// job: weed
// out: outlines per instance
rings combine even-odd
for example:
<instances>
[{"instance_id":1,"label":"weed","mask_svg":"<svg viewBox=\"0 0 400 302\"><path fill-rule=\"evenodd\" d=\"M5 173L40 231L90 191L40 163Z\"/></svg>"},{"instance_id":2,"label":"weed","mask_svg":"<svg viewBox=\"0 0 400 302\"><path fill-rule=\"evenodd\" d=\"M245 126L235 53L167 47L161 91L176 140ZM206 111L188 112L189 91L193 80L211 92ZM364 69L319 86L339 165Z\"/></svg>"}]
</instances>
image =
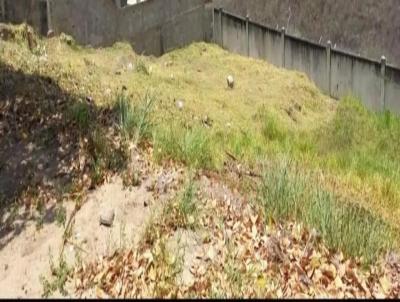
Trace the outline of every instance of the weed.
<instances>
[{"instance_id":1,"label":"weed","mask_svg":"<svg viewBox=\"0 0 400 302\"><path fill-rule=\"evenodd\" d=\"M191 178L188 184L185 189L177 199L167 204L163 211L163 215L166 219L165 224L174 229L179 228L195 228L197 224L196 220L198 216L199 209L197 205L196 192L196 187Z\"/></svg>"},{"instance_id":2,"label":"weed","mask_svg":"<svg viewBox=\"0 0 400 302\"><path fill-rule=\"evenodd\" d=\"M149 75L151 74L150 69L143 58L139 57L138 57L136 61L136 70L137 72L148 76Z\"/></svg>"},{"instance_id":3,"label":"weed","mask_svg":"<svg viewBox=\"0 0 400 302\"><path fill-rule=\"evenodd\" d=\"M155 244L152 250L152 254L154 255L154 270L156 277L157 282L155 284L153 296L158 297L176 297L177 293L176 281L178 277L182 270L183 259L179 259L174 255L172 255L166 246L165 239L161 238Z\"/></svg>"},{"instance_id":4,"label":"weed","mask_svg":"<svg viewBox=\"0 0 400 302\"><path fill-rule=\"evenodd\" d=\"M116 104L119 117L119 127L121 131L124 136L130 139L134 139L135 143L139 143L143 139L149 138L151 135L152 125L150 119L150 115L154 104L156 100L155 96L151 93L147 92L140 103L141 104L136 105L132 102L130 98L123 93L118 93Z\"/></svg>"},{"instance_id":5,"label":"weed","mask_svg":"<svg viewBox=\"0 0 400 302\"><path fill-rule=\"evenodd\" d=\"M52 276L51 276L50 280L42 276L40 278L43 288L43 292L42 296L47 299L51 295L58 290L62 295L66 296L67 294L65 287L68 277L71 272L71 270L68 266L64 258L62 257L59 262L59 263L56 267L51 256L50 257L50 264Z\"/></svg>"},{"instance_id":6,"label":"weed","mask_svg":"<svg viewBox=\"0 0 400 302\"><path fill-rule=\"evenodd\" d=\"M38 230L42 228L44 223L44 220L46 212L46 208L44 202L41 198L38 198L37 200L36 207L37 215L38 213L36 220L36 227Z\"/></svg>"},{"instance_id":7,"label":"weed","mask_svg":"<svg viewBox=\"0 0 400 302\"><path fill-rule=\"evenodd\" d=\"M157 159L172 158L182 162L191 168L202 168L211 169L215 168L216 164L215 154L211 144L212 142L209 135L205 129L199 126L195 126L190 128L184 128L176 124L173 124L168 127L159 128L156 132L154 137L155 155Z\"/></svg>"},{"instance_id":8,"label":"weed","mask_svg":"<svg viewBox=\"0 0 400 302\"><path fill-rule=\"evenodd\" d=\"M287 136L287 132L284 128L283 124L279 124L277 118L271 114L266 113L264 118L264 122L262 130L262 133L264 137L267 141L275 141L284 142Z\"/></svg>"},{"instance_id":9,"label":"weed","mask_svg":"<svg viewBox=\"0 0 400 302\"><path fill-rule=\"evenodd\" d=\"M80 101L75 103L70 107L69 111L69 115L71 119L75 122L81 131L87 131L90 126L91 119L90 108L88 104L82 101Z\"/></svg>"},{"instance_id":10,"label":"weed","mask_svg":"<svg viewBox=\"0 0 400 302\"><path fill-rule=\"evenodd\" d=\"M265 210L265 217L271 217L281 219L298 219L319 230L329 246L335 249L342 250L350 256L364 257L367 262L375 260L383 251L391 248L394 234L390 227L380 219L374 216L366 210L352 204L337 200L333 194L323 189L309 176L301 172L289 161L284 161L272 165L266 170L261 190L261 196L260 200Z\"/></svg>"},{"instance_id":11,"label":"weed","mask_svg":"<svg viewBox=\"0 0 400 302\"><path fill-rule=\"evenodd\" d=\"M66 219L67 212L65 207L64 207L62 203L57 203L56 211L55 213L56 221L58 226L62 226L65 227Z\"/></svg>"},{"instance_id":12,"label":"weed","mask_svg":"<svg viewBox=\"0 0 400 302\"><path fill-rule=\"evenodd\" d=\"M197 208L195 196L196 190L196 189L192 179L190 181L187 187L183 193L183 195L179 203L179 211L183 216L186 224L190 224L194 223L190 220L193 219L194 221L194 215L196 214Z\"/></svg>"},{"instance_id":13,"label":"weed","mask_svg":"<svg viewBox=\"0 0 400 302\"><path fill-rule=\"evenodd\" d=\"M91 163L91 173L92 179L96 185L102 182L107 171L115 172L120 170L125 167L125 165L129 157L128 151L125 142L121 142L117 148L112 140L113 139L108 137L101 128L95 128L90 134L89 144L88 151L92 158Z\"/></svg>"}]
</instances>

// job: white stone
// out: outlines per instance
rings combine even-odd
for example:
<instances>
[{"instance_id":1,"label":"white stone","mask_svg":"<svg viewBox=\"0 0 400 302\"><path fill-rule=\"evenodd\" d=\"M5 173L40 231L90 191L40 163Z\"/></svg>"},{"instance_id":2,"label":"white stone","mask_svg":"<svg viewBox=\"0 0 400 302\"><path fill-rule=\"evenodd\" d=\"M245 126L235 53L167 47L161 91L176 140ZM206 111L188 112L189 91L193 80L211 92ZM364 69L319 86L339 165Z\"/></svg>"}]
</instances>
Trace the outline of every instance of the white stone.
<instances>
[{"instance_id":1,"label":"white stone","mask_svg":"<svg viewBox=\"0 0 400 302\"><path fill-rule=\"evenodd\" d=\"M184 101L182 100L177 100L176 102L176 106L179 110L183 110L184 106Z\"/></svg>"},{"instance_id":2,"label":"white stone","mask_svg":"<svg viewBox=\"0 0 400 302\"><path fill-rule=\"evenodd\" d=\"M234 87L235 82L234 81L234 77L231 75L230 74L227 78L227 83L229 88L233 89Z\"/></svg>"}]
</instances>

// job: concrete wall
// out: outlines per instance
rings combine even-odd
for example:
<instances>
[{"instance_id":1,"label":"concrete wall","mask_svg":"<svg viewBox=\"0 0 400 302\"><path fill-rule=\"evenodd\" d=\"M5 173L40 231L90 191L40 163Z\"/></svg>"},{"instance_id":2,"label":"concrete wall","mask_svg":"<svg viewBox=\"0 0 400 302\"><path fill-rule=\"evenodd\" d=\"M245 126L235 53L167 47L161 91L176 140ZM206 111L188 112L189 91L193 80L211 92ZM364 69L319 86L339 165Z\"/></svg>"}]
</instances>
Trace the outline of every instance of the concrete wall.
<instances>
[{"instance_id":1,"label":"concrete wall","mask_svg":"<svg viewBox=\"0 0 400 302\"><path fill-rule=\"evenodd\" d=\"M320 89L326 93L329 93L327 71L327 55L325 47L317 44L312 44L305 40L290 36L286 36L285 41L285 54L284 52L285 60L284 67L290 69L297 70L303 72L309 76L311 80L313 80ZM281 49L279 53L283 53Z\"/></svg>"},{"instance_id":2,"label":"concrete wall","mask_svg":"<svg viewBox=\"0 0 400 302\"><path fill-rule=\"evenodd\" d=\"M11 21L14 23L21 23L26 22L33 25L38 32L42 34L46 34L48 25L47 20L47 11L46 0L2 0L1 6L4 7L4 12L2 12L4 19L3 21Z\"/></svg>"},{"instance_id":3,"label":"concrete wall","mask_svg":"<svg viewBox=\"0 0 400 302\"><path fill-rule=\"evenodd\" d=\"M386 108L390 108L394 113L400 114L400 70L396 68L387 66L386 68L385 91L385 104Z\"/></svg>"},{"instance_id":4,"label":"concrete wall","mask_svg":"<svg viewBox=\"0 0 400 302\"><path fill-rule=\"evenodd\" d=\"M203 41L211 38L211 12L207 13L205 6L206 0L149 0L130 6L119 8L113 0L45 0L44 4L49 3L48 25L57 34L63 32L74 37L78 43L86 45L90 44L95 47L102 46L110 46L118 41L129 41L137 52L155 55L160 55L166 51L196 41ZM6 20L16 23L27 22L33 25L36 29L40 28L36 19L39 11L37 7L42 0L5 0L7 5L6 10Z\"/></svg>"},{"instance_id":5,"label":"concrete wall","mask_svg":"<svg viewBox=\"0 0 400 302\"><path fill-rule=\"evenodd\" d=\"M339 98L350 93L358 97L363 100L367 107L374 110L378 110L382 109L381 96L381 78L380 71L381 67L380 63L357 57L336 50L332 50L331 75L332 80L331 83L332 90L331 95L336 98Z\"/></svg>"},{"instance_id":6,"label":"concrete wall","mask_svg":"<svg viewBox=\"0 0 400 302\"><path fill-rule=\"evenodd\" d=\"M213 18L214 42L230 51L256 58L264 59L277 66L300 71L308 75L322 91L334 98L339 99L350 94L354 95L360 98L368 108L375 111L388 110L400 114L400 69L392 66L386 66L385 61L373 60L336 49L332 49L329 44L323 45L314 42L289 35L284 32L258 24L242 17L222 11L222 24L221 21L221 10L214 9ZM223 43L221 43L221 33L223 37Z\"/></svg>"},{"instance_id":7,"label":"concrete wall","mask_svg":"<svg viewBox=\"0 0 400 302\"><path fill-rule=\"evenodd\" d=\"M251 57L267 60L276 65L282 64L281 63L282 58L281 53L280 36L278 31L273 30L263 27L256 25L258 24L249 23L249 53Z\"/></svg>"}]
</instances>

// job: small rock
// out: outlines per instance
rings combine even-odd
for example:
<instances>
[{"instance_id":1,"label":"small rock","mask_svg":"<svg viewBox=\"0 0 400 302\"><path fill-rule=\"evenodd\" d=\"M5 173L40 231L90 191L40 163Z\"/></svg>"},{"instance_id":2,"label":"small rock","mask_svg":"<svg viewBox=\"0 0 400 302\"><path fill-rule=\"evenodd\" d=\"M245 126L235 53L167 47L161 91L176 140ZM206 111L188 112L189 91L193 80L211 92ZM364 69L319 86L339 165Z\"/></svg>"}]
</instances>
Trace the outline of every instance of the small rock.
<instances>
[{"instance_id":1,"label":"small rock","mask_svg":"<svg viewBox=\"0 0 400 302\"><path fill-rule=\"evenodd\" d=\"M100 216L100 224L109 227L111 227L113 223L115 216L115 211L113 210L105 210Z\"/></svg>"},{"instance_id":2,"label":"small rock","mask_svg":"<svg viewBox=\"0 0 400 302\"><path fill-rule=\"evenodd\" d=\"M233 89L234 87L234 79L232 75L229 75L227 78L227 83L229 88Z\"/></svg>"},{"instance_id":3,"label":"small rock","mask_svg":"<svg viewBox=\"0 0 400 302\"><path fill-rule=\"evenodd\" d=\"M47 33L47 38L51 38L54 37L55 34L53 30L49 29Z\"/></svg>"},{"instance_id":4,"label":"small rock","mask_svg":"<svg viewBox=\"0 0 400 302\"><path fill-rule=\"evenodd\" d=\"M176 106L179 110L183 110L184 106L184 101L179 99L176 101Z\"/></svg>"},{"instance_id":5,"label":"small rock","mask_svg":"<svg viewBox=\"0 0 400 302\"><path fill-rule=\"evenodd\" d=\"M211 246L208 251L207 254L207 258L212 261L215 259L216 255L215 249Z\"/></svg>"},{"instance_id":6,"label":"small rock","mask_svg":"<svg viewBox=\"0 0 400 302\"><path fill-rule=\"evenodd\" d=\"M302 110L302 106L297 103L294 105L294 108L299 112L303 111Z\"/></svg>"},{"instance_id":7,"label":"small rock","mask_svg":"<svg viewBox=\"0 0 400 302\"><path fill-rule=\"evenodd\" d=\"M208 127L212 127L213 122L212 121L208 116L205 116L202 120L203 124Z\"/></svg>"},{"instance_id":8,"label":"small rock","mask_svg":"<svg viewBox=\"0 0 400 302\"><path fill-rule=\"evenodd\" d=\"M144 201L144 207L148 207L149 205L148 201Z\"/></svg>"}]
</instances>

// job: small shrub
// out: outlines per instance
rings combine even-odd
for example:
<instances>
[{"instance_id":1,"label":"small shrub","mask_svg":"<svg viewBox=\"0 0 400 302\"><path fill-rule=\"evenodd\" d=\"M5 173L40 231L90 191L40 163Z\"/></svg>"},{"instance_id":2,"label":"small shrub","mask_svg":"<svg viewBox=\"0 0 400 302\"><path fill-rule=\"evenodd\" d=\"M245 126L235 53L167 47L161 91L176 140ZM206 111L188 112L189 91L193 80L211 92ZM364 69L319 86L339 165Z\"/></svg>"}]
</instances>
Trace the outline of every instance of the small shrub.
<instances>
[{"instance_id":1,"label":"small shrub","mask_svg":"<svg viewBox=\"0 0 400 302\"><path fill-rule=\"evenodd\" d=\"M52 275L50 279L47 279L41 275L40 280L43 287L43 292L42 297L47 298L51 295L57 290L66 297L67 293L65 289L65 285L68 279L68 277L72 271L68 266L64 258L62 256L59 263L57 267L54 264L52 258L50 258L50 264Z\"/></svg>"}]
</instances>

